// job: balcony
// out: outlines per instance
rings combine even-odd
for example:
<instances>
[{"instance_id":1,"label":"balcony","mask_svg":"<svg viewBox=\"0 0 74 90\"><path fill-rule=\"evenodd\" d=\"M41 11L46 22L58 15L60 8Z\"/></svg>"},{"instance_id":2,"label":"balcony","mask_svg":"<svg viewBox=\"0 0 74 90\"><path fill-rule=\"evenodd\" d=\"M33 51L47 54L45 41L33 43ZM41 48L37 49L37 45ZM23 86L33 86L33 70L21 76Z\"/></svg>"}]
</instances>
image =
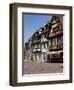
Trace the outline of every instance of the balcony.
<instances>
[{"instance_id":1,"label":"balcony","mask_svg":"<svg viewBox=\"0 0 74 90\"><path fill-rule=\"evenodd\" d=\"M32 43L40 43L40 42L39 38L38 40L36 39L32 41L34 42Z\"/></svg>"},{"instance_id":2,"label":"balcony","mask_svg":"<svg viewBox=\"0 0 74 90\"><path fill-rule=\"evenodd\" d=\"M49 50L52 50L63 49L63 44L58 44L56 45L51 45L49 46Z\"/></svg>"},{"instance_id":3,"label":"balcony","mask_svg":"<svg viewBox=\"0 0 74 90\"><path fill-rule=\"evenodd\" d=\"M63 31L62 30L58 30L58 31L54 33L50 33L49 38L59 35L63 34Z\"/></svg>"}]
</instances>

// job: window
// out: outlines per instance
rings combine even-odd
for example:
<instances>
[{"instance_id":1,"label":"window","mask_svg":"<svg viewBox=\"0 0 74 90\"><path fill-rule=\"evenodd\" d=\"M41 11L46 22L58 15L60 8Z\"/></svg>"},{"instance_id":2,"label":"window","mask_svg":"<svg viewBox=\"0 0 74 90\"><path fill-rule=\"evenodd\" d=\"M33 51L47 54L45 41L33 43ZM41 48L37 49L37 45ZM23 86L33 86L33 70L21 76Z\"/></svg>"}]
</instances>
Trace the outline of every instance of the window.
<instances>
[{"instance_id":1,"label":"window","mask_svg":"<svg viewBox=\"0 0 74 90\"><path fill-rule=\"evenodd\" d=\"M45 43L45 47L47 50L47 43Z\"/></svg>"},{"instance_id":2,"label":"window","mask_svg":"<svg viewBox=\"0 0 74 90\"><path fill-rule=\"evenodd\" d=\"M63 42L63 36L59 37L58 38L58 44L62 44Z\"/></svg>"},{"instance_id":3,"label":"window","mask_svg":"<svg viewBox=\"0 0 74 90\"><path fill-rule=\"evenodd\" d=\"M62 45L63 42L63 36L60 37L61 43Z\"/></svg>"},{"instance_id":4,"label":"window","mask_svg":"<svg viewBox=\"0 0 74 90\"><path fill-rule=\"evenodd\" d=\"M52 42L54 46L55 45L57 44L57 38L53 38Z\"/></svg>"},{"instance_id":5,"label":"window","mask_svg":"<svg viewBox=\"0 0 74 90\"><path fill-rule=\"evenodd\" d=\"M40 44L38 44L38 48L40 48Z\"/></svg>"},{"instance_id":6,"label":"window","mask_svg":"<svg viewBox=\"0 0 74 90\"><path fill-rule=\"evenodd\" d=\"M52 40L53 39L49 40L49 46L52 45Z\"/></svg>"},{"instance_id":7,"label":"window","mask_svg":"<svg viewBox=\"0 0 74 90\"><path fill-rule=\"evenodd\" d=\"M47 43L43 43L42 46L43 50L45 48L46 50L47 46Z\"/></svg>"},{"instance_id":8,"label":"window","mask_svg":"<svg viewBox=\"0 0 74 90\"><path fill-rule=\"evenodd\" d=\"M40 48L40 44L35 44L35 48Z\"/></svg>"},{"instance_id":9,"label":"window","mask_svg":"<svg viewBox=\"0 0 74 90\"><path fill-rule=\"evenodd\" d=\"M37 48L37 44L35 44L35 48Z\"/></svg>"}]
</instances>

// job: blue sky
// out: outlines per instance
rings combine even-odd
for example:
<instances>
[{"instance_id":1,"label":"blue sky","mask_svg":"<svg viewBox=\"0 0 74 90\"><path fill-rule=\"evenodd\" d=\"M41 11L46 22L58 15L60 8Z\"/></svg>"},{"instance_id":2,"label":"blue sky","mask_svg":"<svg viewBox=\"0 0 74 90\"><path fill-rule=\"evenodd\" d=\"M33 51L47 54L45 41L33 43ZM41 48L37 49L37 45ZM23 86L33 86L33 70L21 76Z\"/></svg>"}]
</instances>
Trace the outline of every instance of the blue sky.
<instances>
[{"instance_id":1,"label":"blue sky","mask_svg":"<svg viewBox=\"0 0 74 90\"><path fill-rule=\"evenodd\" d=\"M51 19L52 16L50 15L46 15L32 14L24 14L24 43L28 41L28 40L33 34L35 32L41 27L44 26L44 25L47 21Z\"/></svg>"}]
</instances>

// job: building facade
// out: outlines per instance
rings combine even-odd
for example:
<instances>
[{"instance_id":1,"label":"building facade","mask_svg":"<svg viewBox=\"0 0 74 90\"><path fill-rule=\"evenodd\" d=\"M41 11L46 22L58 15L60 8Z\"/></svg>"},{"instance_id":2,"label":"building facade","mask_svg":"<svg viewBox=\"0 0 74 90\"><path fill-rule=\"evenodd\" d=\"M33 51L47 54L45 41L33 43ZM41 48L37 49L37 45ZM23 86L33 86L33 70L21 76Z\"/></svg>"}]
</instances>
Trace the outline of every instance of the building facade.
<instances>
[{"instance_id":1,"label":"building facade","mask_svg":"<svg viewBox=\"0 0 74 90\"><path fill-rule=\"evenodd\" d=\"M63 62L63 16L52 16L52 18L53 19L49 20L48 21L45 25L35 32L32 36L28 41L28 43L27 41L29 47L28 50L29 54L28 52L29 56L28 59L32 61L43 62Z\"/></svg>"}]
</instances>

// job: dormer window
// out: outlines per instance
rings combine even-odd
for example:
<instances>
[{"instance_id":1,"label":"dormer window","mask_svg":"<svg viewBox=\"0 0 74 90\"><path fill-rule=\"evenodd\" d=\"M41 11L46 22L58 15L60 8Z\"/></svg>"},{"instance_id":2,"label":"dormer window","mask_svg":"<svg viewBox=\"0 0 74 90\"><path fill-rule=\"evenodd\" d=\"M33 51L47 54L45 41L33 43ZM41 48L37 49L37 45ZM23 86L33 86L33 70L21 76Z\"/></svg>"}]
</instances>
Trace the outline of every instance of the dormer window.
<instances>
[{"instance_id":1,"label":"dormer window","mask_svg":"<svg viewBox=\"0 0 74 90\"><path fill-rule=\"evenodd\" d=\"M36 36L37 36L36 32L35 35Z\"/></svg>"},{"instance_id":2,"label":"dormer window","mask_svg":"<svg viewBox=\"0 0 74 90\"><path fill-rule=\"evenodd\" d=\"M52 22L51 20L52 24L54 24L56 23L56 18L58 17L54 16L52 18Z\"/></svg>"},{"instance_id":3,"label":"dormer window","mask_svg":"<svg viewBox=\"0 0 74 90\"><path fill-rule=\"evenodd\" d=\"M46 30L46 26L44 26L44 30Z\"/></svg>"},{"instance_id":4,"label":"dormer window","mask_svg":"<svg viewBox=\"0 0 74 90\"><path fill-rule=\"evenodd\" d=\"M36 37L38 34L38 32L36 32L35 35Z\"/></svg>"},{"instance_id":5,"label":"dormer window","mask_svg":"<svg viewBox=\"0 0 74 90\"><path fill-rule=\"evenodd\" d=\"M39 31L39 34L41 34L41 31Z\"/></svg>"},{"instance_id":6,"label":"dormer window","mask_svg":"<svg viewBox=\"0 0 74 90\"><path fill-rule=\"evenodd\" d=\"M39 31L39 34L41 34L42 30L41 28Z\"/></svg>"}]
</instances>

